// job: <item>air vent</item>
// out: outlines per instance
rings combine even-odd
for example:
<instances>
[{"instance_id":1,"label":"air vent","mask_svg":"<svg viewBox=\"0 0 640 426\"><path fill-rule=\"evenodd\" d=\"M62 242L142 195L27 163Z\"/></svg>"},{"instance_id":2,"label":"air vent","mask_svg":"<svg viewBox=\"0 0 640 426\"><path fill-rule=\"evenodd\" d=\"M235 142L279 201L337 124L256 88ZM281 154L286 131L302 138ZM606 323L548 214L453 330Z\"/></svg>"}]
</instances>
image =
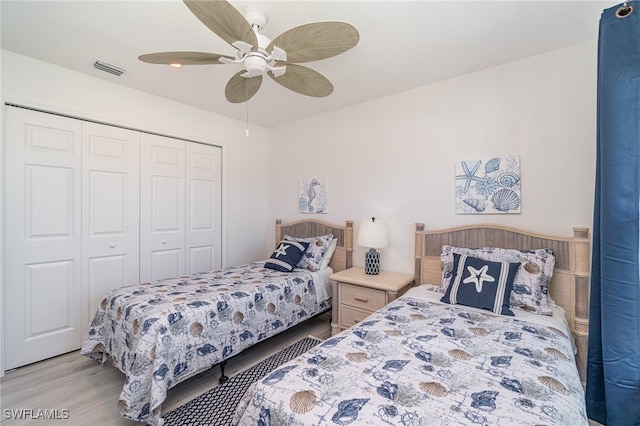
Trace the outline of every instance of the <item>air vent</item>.
<instances>
[{"instance_id":1,"label":"air vent","mask_svg":"<svg viewBox=\"0 0 640 426\"><path fill-rule=\"evenodd\" d=\"M106 72L110 73L117 76L121 76L126 70L122 68L116 66L105 62L100 60L96 60L93 65L96 69Z\"/></svg>"}]
</instances>

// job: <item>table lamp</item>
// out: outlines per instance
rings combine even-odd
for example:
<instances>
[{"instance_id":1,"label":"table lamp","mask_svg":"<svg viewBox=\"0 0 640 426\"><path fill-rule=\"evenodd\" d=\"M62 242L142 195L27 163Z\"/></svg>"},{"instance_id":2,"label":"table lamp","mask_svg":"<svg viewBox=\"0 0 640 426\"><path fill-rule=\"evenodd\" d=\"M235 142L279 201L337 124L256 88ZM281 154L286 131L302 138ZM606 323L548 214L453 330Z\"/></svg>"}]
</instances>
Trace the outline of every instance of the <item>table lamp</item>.
<instances>
[{"instance_id":1,"label":"table lamp","mask_svg":"<svg viewBox=\"0 0 640 426\"><path fill-rule=\"evenodd\" d=\"M380 269L380 254L374 249L387 247L388 241L386 222L382 221L376 221L375 217L372 217L371 220L365 220L361 222L358 235L358 245L360 246L369 248L365 255L365 273L371 275L375 275L379 273Z\"/></svg>"}]
</instances>

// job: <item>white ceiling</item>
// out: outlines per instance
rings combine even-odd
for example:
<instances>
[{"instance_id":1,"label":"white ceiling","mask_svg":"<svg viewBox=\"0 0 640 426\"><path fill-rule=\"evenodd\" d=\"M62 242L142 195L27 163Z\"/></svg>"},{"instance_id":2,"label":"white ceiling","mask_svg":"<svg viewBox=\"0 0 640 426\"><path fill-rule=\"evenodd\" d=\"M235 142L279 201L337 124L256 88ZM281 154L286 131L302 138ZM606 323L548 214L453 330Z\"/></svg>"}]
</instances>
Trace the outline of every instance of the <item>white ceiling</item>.
<instances>
[{"instance_id":1,"label":"white ceiling","mask_svg":"<svg viewBox=\"0 0 640 426\"><path fill-rule=\"evenodd\" d=\"M591 1L399 1L230 1L242 13L247 6L258 8L268 15L268 22L262 33L271 39L295 26L318 21L342 21L350 23L358 29L361 40L356 47L334 58L303 64L321 73L333 83L336 90L327 98L312 98L289 91L268 78L264 78L261 90L246 104L229 104L224 97L225 82L238 71L233 65L184 66L180 69L144 63L136 58L145 53L179 50L200 51L233 55L235 50L203 25L180 0L139 0L117 1L1 0L1 48L244 121L248 112L252 123L269 128L300 119L556 49L597 38L599 18L603 9L615 6L615 2ZM91 67L97 58L127 70L120 78Z\"/></svg>"}]
</instances>

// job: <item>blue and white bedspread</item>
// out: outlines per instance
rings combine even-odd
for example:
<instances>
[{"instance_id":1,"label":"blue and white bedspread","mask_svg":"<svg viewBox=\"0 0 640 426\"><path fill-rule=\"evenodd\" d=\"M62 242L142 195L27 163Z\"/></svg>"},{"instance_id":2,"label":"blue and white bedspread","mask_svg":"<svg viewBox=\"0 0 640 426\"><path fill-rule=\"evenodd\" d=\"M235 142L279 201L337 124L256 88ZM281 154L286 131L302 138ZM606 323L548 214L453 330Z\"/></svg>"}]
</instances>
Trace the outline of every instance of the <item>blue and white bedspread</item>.
<instances>
[{"instance_id":1,"label":"blue and white bedspread","mask_svg":"<svg viewBox=\"0 0 640 426\"><path fill-rule=\"evenodd\" d=\"M118 408L125 417L155 425L160 423L161 403L165 400L168 388L240 352L250 346L307 319L331 307L328 292L319 278L329 275L324 271L312 273L301 270L285 273L264 268L264 261L204 274L198 274L117 289L106 295L95 315L81 350L83 354L98 360L105 360L105 354L111 355L115 366L127 376L118 403Z\"/></svg>"},{"instance_id":2,"label":"blue and white bedspread","mask_svg":"<svg viewBox=\"0 0 640 426\"><path fill-rule=\"evenodd\" d=\"M235 414L234 424L247 425L475 425L587 425L583 391L574 360L573 344L564 317L550 323L550 318L531 314L521 317L498 316L488 312L462 306L441 304L438 300L443 294L427 291L421 285L358 324L331 338L271 373L248 389Z\"/></svg>"}]
</instances>

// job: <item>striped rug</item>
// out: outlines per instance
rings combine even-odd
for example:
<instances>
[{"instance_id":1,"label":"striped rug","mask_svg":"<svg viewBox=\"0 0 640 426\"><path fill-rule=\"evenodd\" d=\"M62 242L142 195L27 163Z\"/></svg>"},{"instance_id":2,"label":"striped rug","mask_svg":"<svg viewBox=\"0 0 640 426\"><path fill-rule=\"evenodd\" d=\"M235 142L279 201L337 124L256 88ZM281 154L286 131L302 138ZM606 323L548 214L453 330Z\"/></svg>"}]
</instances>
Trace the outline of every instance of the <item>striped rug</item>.
<instances>
[{"instance_id":1,"label":"striped rug","mask_svg":"<svg viewBox=\"0 0 640 426\"><path fill-rule=\"evenodd\" d=\"M225 426L230 424L237 405L249 386L280 366L317 345L322 341L310 336L304 338L242 372L232 377L226 382L212 389L206 393L168 413L163 416L165 426Z\"/></svg>"}]
</instances>

